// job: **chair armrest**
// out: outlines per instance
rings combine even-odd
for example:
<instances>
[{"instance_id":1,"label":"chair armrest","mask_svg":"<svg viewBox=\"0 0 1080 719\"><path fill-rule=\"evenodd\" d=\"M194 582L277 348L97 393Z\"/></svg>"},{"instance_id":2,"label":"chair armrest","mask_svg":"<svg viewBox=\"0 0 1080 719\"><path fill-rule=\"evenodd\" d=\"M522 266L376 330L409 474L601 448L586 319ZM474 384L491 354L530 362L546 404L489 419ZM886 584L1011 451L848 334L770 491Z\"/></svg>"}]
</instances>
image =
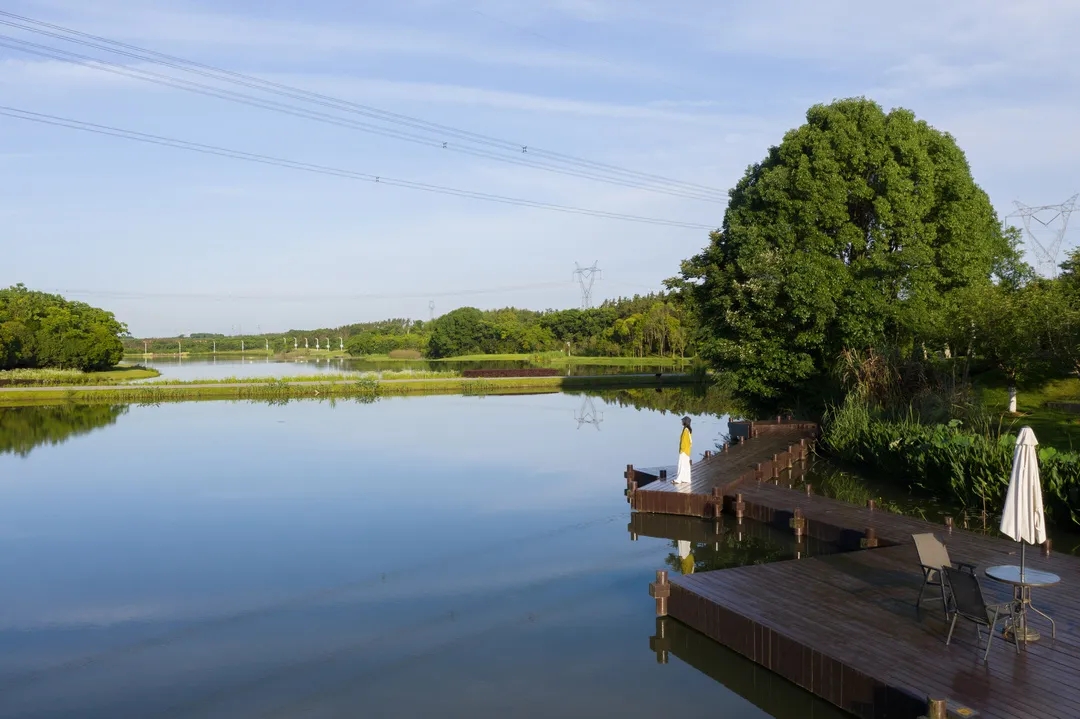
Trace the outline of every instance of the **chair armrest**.
<instances>
[{"instance_id":1,"label":"chair armrest","mask_svg":"<svg viewBox=\"0 0 1080 719\"><path fill-rule=\"evenodd\" d=\"M971 563L965 562L957 562L956 565L958 569L965 570L969 571L972 574L976 574L977 565Z\"/></svg>"}]
</instances>

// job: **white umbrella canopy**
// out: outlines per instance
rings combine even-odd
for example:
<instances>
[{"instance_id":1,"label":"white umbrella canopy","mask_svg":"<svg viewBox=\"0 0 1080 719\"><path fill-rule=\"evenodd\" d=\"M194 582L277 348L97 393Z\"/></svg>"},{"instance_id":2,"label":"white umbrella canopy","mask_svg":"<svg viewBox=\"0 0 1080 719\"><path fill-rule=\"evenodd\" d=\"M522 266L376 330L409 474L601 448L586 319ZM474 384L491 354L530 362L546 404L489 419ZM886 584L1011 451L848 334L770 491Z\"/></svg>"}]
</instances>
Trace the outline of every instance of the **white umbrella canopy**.
<instances>
[{"instance_id":1,"label":"white umbrella canopy","mask_svg":"<svg viewBox=\"0 0 1080 719\"><path fill-rule=\"evenodd\" d=\"M1042 544L1046 539L1046 528L1038 466L1037 448L1038 442L1030 427L1023 427L1017 439L1010 482L1001 520L1000 529L1003 533L1022 544L1021 575L1024 569L1024 547L1028 544Z\"/></svg>"}]
</instances>

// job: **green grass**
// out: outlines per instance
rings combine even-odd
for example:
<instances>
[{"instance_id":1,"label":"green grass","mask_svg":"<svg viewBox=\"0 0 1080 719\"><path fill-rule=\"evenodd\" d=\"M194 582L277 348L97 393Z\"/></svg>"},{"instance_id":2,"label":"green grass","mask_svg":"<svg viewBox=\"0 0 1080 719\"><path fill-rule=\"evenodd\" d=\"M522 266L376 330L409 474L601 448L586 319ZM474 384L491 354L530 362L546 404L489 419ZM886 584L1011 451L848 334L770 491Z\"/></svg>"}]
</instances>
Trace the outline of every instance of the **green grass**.
<instances>
[{"instance_id":1,"label":"green grass","mask_svg":"<svg viewBox=\"0 0 1080 719\"><path fill-rule=\"evenodd\" d=\"M1016 430L1025 425L1032 428L1041 444L1055 447L1062 450L1080 450L1080 415L1047 408L1045 403L1056 401L1080 401L1080 379L1055 379L1018 389L1017 402L1018 415L1008 414L1008 394L1006 382L997 374L987 373L976 378L975 382L982 400L986 407L1000 417L1003 427L1013 426Z\"/></svg>"},{"instance_id":2,"label":"green grass","mask_svg":"<svg viewBox=\"0 0 1080 719\"><path fill-rule=\"evenodd\" d=\"M315 385L304 385L278 380L245 383L241 386L195 386L180 384L119 385L107 390L84 390L76 388L30 391L13 390L0 392L0 406L22 406L63 402L86 404L113 403L153 404L162 402L213 399L254 400L282 400L306 398L355 398L363 400L386 396L448 394L483 395L544 393L568 390L674 386L685 384L684 378L666 377L610 375L599 377L564 377L471 379L455 378L423 379L415 381L356 378L346 381L328 381Z\"/></svg>"},{"instance_id":3,"label":"green grass","mask_svg":"<svg viewBox=\"0 0 1080 719\"><path fill-rule=\"evenodd\" d=\"M60 386L114 384L160 376L160 371L136 365L132 366L120 365L110 370L94 372L85 372L78 370L44 369L21 369L0 371L0 387L7 386Z\"/></svg>"}]
</instances>

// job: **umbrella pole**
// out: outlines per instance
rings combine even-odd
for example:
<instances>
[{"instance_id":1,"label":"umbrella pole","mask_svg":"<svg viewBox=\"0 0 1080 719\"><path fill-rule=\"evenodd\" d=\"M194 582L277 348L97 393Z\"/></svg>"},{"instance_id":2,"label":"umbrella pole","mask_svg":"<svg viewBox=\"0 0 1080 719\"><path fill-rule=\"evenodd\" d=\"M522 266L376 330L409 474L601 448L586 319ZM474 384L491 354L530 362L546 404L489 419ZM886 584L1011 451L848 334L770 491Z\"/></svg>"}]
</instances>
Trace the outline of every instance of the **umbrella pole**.
<instances>
[{"instance_id":1,"label":"umbrella pole","mask_svg":"<svg viewBox=\"0 0 1080 719\"><path fill-rule=\"evenodd\" d=\"M1020 577L1021 582L1023 582L1025 578L1025 566L1026 544L1022 539L1021 544L1022 550L1021 554Z\"/></svg>"}]
</instances>

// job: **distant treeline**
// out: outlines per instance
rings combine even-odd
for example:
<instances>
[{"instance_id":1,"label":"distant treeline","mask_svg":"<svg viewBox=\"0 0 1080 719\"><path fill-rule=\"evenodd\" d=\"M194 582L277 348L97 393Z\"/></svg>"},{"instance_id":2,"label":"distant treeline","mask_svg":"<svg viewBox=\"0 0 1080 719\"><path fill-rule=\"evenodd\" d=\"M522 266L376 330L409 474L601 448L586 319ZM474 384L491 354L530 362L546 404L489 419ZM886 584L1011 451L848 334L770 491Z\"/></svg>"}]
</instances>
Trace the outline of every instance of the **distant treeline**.
<instances>
[{"instance_id":1,"label":"distant treeline","mask_svg":"<svg viewBox=\"0 0 1080 719\"><path fill-rule=\"evenodd\" d=\"M487 311L469 307L457 309L429 322L395 319L312 330L290 330L286 332L239 337L197 332L187 337L125 340L128 352L197 353L270 350L275 353L297 349L344 349L352 356L387 355L394 351L413 350L433 359L476 354L511 354L561 351L580 356L685 356L694 354L691 341L696 329L678 295L660 293L606 301L598 308L536 311L509 308Z\"/></svg>"},{"instance_id":2,"label":"distant treeline","mask_svg":"<svg viewBox=\"0 0 1080 719\"><path fill-rule=\"evenodd\" d=\"M70 301L60 296L29 290L22 283L0 291L0 369L37 368L67 368L83 370L101 370L111 368L123 358L124 349L119 335L126 334L126 327L109 312L80 302Z\"/></svg>"}]
</instances>

